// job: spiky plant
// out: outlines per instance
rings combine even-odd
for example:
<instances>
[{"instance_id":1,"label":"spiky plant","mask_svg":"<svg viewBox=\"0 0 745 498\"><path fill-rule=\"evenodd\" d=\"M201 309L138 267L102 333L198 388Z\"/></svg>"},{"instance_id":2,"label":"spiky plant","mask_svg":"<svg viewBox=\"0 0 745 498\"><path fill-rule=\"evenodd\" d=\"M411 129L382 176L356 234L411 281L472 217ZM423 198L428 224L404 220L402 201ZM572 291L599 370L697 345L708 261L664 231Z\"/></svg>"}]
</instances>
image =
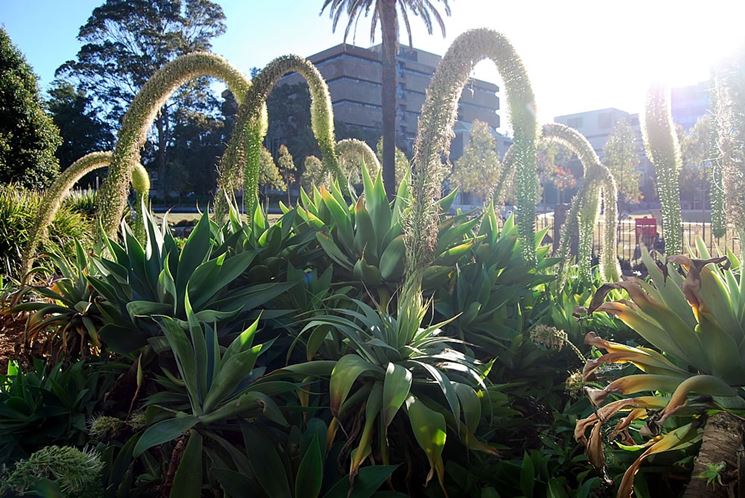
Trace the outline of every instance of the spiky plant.
<instances>
[{"instance_id":1,"label":"spiky plant","mask_svg":"<svg viewBox=\"0 0 745 498\"><path fill-rule=\"evenodd\" d=\"M724 186L719 192L724 194L728 221L732 224L740 237L745 236L745 54L742 53L722 63L717 72L715 82L716 96L715 100L717 140L720 156L719 161L715 161L715 170L712 174L716 173L725 179L717 187ZM717 191L713 190L713 210L718 205Z\"/></svg>"},{"instance_id":2,"label":"spiky plant","mask_svg":"<svg viewBox=\"0 0 745 498\"><path fill-rule=\"evenodd\" d=\"M23 261L23 273L26 274L30 271L36 256L37 249L47 236L48 229L61 205L73 186L83 177L90 172L109 166L113 156L112 152L93 152L79 159L60 174L54 182L46 191L32 227L28 242L24 250ZM133 169L135 173L132 177L133 185L140 198L146 196L150 187L149 178L143 166L138 162Z\"/></svg>"},{"instance_id":3,"label":"spiky plant","mask_svg":"<svg viewBox=\"0 0 745 498\"><path fill-rule=\"evenodd\" d=\"M680 195L679 180L681 165L681 152L671 113L669 88L662 85L657 84L651 86L647 94L646 104L642 122L642 134L646 152L655 169L658 194L661 204L662 226L666 252L670 254L679 254L683 251L682 242Z\"/></svg>"},{"instance_id":4,"label":"spiky plant","mask_svg":"<svg viewBox=\"0 0 745 498\"><path fill-rule=\"evenodd\" d=\"M600 469L604 466L603 443L603 426L624 413L608 436L609 441L619 438L630 452L644 449L626 472L619 487L618 497L628 498L632 494L634 477L644 459L657 453L683 447L699 438L703 441L685 497L728 496L726 486L709 486L700 476L707 466L722 462L736 474L739 448L742 441L742 419L728 412L740 413L745 404L741 387L745 384L744 342L745 334L745 277L736 258L711 258L703 242L698 241L698 251L702 259L679 255L668 257L665 262L654 261L644 248L642 259L649 273L649 280L632 279L602 286L594 298L588 312L604 311L619 318L643 338L650 347L634 347L605 340L590 332L584 342L607 352L587 362L583 372L585 383L597 382L616 372L622 375L597 389L588 389L588 395L598 408L591 415L577 422L574 436L586 446L591 462ZM628 299L603 302L610 289L620 289L628 293ZM642 372L629 375L628 369L606 368L610 364L632 365ZM740 272L732 270L731 265L739 267Z\"/></svg>"},{"instance_id":5,"label":"spiky plant","mask_svg":"<svg viewBox=\"0 0 745 498\"><path fill-rule=\"evenodd\" d=\"M295 55L286 55L274 59L259 73L245 97L244 103L239 109L234 132L230 140L225 154L218 165L218 186L215 202L215 209L217 221L222 221L228 213L228 200L243 176L245 203L248 212L252 212L256 205L258 184L259 158L261 143L266 133L265 103L272 89L281 78L288 73L295 72L303 76L308 83L311 97L311 127L320 149L324 166L336 178L341 180L344 176L338 165L335 149L336 144L330 95L325 81L319 71L310 61ZM241 164L245 164L245 170L241 171ZM240 160L244 155L246 160Z\"/></svg>"},{"instance_id":6,"label":"spiky plant","mask_svg":"<svg viewBox=\"0 0 745 498\"><path fill-rule=\"evenodd\" d=\"M13 470L4 475L0 487L0 495L4 496L8 493L23 495L34 493L41 481L49 479L55 484L64 497L90 497L101 496L103 492L100 481L103 468L103 463L99 455L92 451L81 451L73 447L48 446L32 454L28 459L17 462Z\"/></svg>"},{"instance_id":7,"label":"spiky plant","mask_svg":"<svg viewBox=\"0 0 745 498\"><path fill-rule=\"evenodd\" d=\"M129 184L133 170L140 161L140 151L146 140L147 133L160 109L179 87L193 79L206 76L214 77L223 80L240 103L250 87L250 82L243 74L220 57L210 53L198 52L179 57L167 64L153 75L135 97L123 120L111 161L107 178L99 191L99 217L106 232L110 235L115 235L125 208Z\"/></svg>"},{"instance_id":8,"label":"spiky plant","mask_svg":"<svg viewBox=\"0 0 745 498\"><path fill-rule=\"evenodd\" d=\"M448 170L442 159L448 156L458 109L458 101L475 65L483 59L490 59L497 67L505 82L512 129L514 133L515 162L519 165L516 173L519 229L525 260L534 265L536 260L534 238L537 183L535 167L535 145L538 132L535 114L535 101L531 85L522 62L507 38L498 32L487 29L477 29L462 34L452 44L435 71L421 112L417 138L414 147L412 189L414 199L407 225L407 275L420 281L422 271L432 259L436 245L438 215L435 200L439 198L443 179Z\"/></svg>"},{"instance_id":9,"label":"spiky plant","mask_svg":"<svg viewBox=\"0 0 745 498\"><path fill-rule=\"evenodd\" d=\"M336 145L336 153L341 163L346 165L346 173L348 178L361 179L360 171L363 163L367 168L373 178L380 171L381 167L375 152L363 141L355 139L345 139L340 141Z\"/></svg>"},{"instance_id":10,"label":"spiky plant","mask_svg":"<svg viewBox=\"0 0 745 498\"><path fill-rule=\"evenodd\" d=\"M578 228L580 237L578 258L582 274L589 282L593 231L598 215L601 190L604 195L605 217L605 226L603 250L601 257L601 266L603 277L608 281L618 281L621 274L616 252L617 224L617 188L612 173L601 162L588 140L576 130L561 124L552 123L543 126L543 139L564 146L577 156L584 170L585 181L573 201L573 208L569 210L573 218L570 223L566 223L562 232L560 253L564 264L568 263L569 238L573 235L571 229Z\"/></svg>"}]
</instances>

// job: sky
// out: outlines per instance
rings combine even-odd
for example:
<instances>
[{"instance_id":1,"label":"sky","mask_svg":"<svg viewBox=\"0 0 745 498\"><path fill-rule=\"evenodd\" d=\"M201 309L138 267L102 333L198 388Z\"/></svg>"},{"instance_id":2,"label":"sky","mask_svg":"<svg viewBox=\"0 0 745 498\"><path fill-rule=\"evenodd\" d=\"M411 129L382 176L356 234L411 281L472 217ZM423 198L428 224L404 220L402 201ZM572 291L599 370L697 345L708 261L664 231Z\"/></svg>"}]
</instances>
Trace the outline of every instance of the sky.
<instances>
[{"instance_id":1,"label":"sky","mask_svg":"<svg viewBox=\"0 0 745 498\"><path fill-rule=\"evenodd\" d=\"M643 105L645 91L652 81L662 81L674 86L693 84L707 79L712 65L744 42L745 1L740 0L450 0L452 16L446 19L447 35L444 39L439 31L429 35L421 22L413 20L413 46L442 55L456 36L471 28L486 27L502 32L508 37L523 60L534 87L539 118L546 123L556 116L600 108L613 107L637 113ZM341 42L343 38L343 25L333 34L328 15L319 16L321 0L218 0L227 15L227 33L214 40L213 49L246 73L253 67L261 67L276 56L291 53L307 56ZM74 56L81 45L76 38L78 30L101 0L0 0L0 21L39 76L42 89L46 89L57 67ZM498 73L489 61L477 65L474 76L502 85ZM369 47L369 20L362 19L354 43Z\"/></svg>"}]
</instances>

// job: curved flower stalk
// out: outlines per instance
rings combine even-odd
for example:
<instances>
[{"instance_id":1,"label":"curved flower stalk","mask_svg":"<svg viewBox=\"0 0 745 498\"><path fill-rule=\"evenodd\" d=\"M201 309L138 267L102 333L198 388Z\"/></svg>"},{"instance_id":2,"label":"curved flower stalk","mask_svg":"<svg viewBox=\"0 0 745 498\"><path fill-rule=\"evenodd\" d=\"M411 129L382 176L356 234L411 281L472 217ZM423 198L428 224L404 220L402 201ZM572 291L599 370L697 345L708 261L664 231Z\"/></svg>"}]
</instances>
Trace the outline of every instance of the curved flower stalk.
<instances>
[{"instance_id":1,"label":"curved flower stalk","mask_svg":"<svg viewBox=\"0 0 745 498\"><path fill-rule=\"evenodd\" d=\"M614 177L607 167L603 165L591 145L580 132L561 124L552 123L543 126L543 139L564 146L576 155L583 167L585 179L582 187L575 196L569 214L572 223L566 223L561 236L560 251L563 264L568 264L569 240L575 228L579 230L580 239L578 257L581 275L588 279L591 277L591 258L593 230L599 213L601 190L604 195L605 225L603 251L601 255L601 266L603 277L608 281L618 281L621 274L616 252L617 224L617 188Z\"/></svg>"},{"instance_id":2,"label":"curved flower stalk","mask_svg":"<svg viewBox=\"0 0 745 498\"><path fill-rule=\"evenodd\" d=\"M309 87L311 98L311 127L320 149L324 166L337 179L345 178L338 164L335 148L336 144L333 122L333 113L329 91L324 79L315 66L304 58L294 55L286 55L272 60L257 76L245 96L244 103L239 109L234 132L227 149L218 167L218 186L215 202L215 210L218 221L224 219L228 212L227 200L238 185L242 174L243 178L246 208L250 213L255 208L257 200L259 157L261 144L266 133L266 118L263 114L266 101L272 89L281 78L290 72L296 72L305 78ZM240 164L245 164L245 171L241 171ZM245 162L238 160L245 154Z\"/></svg>"},{"instance_id":3,"label":"curved flower stalk","mask_svg":"<svg viewBox=\"0 0 745 498\"><path fill-rule=\"evenodd\" d=\"M336 143L336 151L337 157L341 162L346 160L349 164L360 165L364 164L368 169L371 176L376 176L381 168L379 161L374 151L363 141L355 139L344 139ZM348 176L355 174L351 170L347 172Z\"/></svg>"},{"instance_id":4,"label":"curved flower stalk","mask_svg":"<svg viewBox=\"0 0 745 498\"><path fill-rule=\"evenodd\" d=\"M495 205L500 205L503 203L506 193L507 188L513 176L515 164L515 149L513 144L507 150L502 160L502 168L497 183L494 188L492 195L492 200Z\"/></svg>"},{"instance_id":5,"label":"curved flower stalk","mask_svg":"<svg viewBox=\"0 0 745 498\"><path fill-rule=\"evenodd\" d=\"M538 132L535 115L535 99L527 74L521 60L508 40L500 33L487 29L477 29L462 34L453 43L438 66L432 79L421 114L417 137L414 147L412 186L413 203L407 222L407 275L416 277L431 262L436 245L438 216L436 200L440 197L441 184L448 169L442 161L448 154L453 134L453 127L457 117L458 101L474 66L483 59L490 59L497 67L505 82L514 137L515 161L519 166L516 173L517 179L518 220L524 258L533 265L536 260L534 239L536 194L535 147Z\"/></svg>"},{"instance_id":6,"label":"curved flower stalk","mask_svg":"<svg viewBox=\"0 0 745 498\"><path fill-rule=\"evenodd\" d=\"M681 166L681 155L680 148L672 119L669 94L669 88L659 85L652 85L647 94L647 99L642 121L642 134L646 153L655 168L658 193L660 199L663 230L666 252L670 254L679 254L683 251L682 242L680 194L679 185L679 177Z\"/></svg>"},{"instance_id":7,"label":"curved flower stalk","mask_svg":"<svg viewBox=\"0 0 745 498\"><path fill-rule=\"evenodd\" d=\"M23 274L28 274L35 260L37 248L42 244L47 235L48 229L65 198L71 189L82 177L95 170L108 167L113 157L112 151L90 153L76 161L59 175L53 184L46 190L31 230L23 257ZM133 186L138 194L138 202L149 193L150 184L147 172L141 164L137 163L132 178Z\"/></svg>"},{"instance_id":8,"label":"curved flower stalk","mask_svg":"<svg viewBox=\"0 0 745 498\"><path fill-rule=\"evenodd\" d=\"M740 238L745 237L745 65L742 54L738 59L729 60L718 69L715 80L715 110L717 141L720 157L713 162L712 181L718 183L712 190L712 220L713 224L720 203L726 204L727 220L716 220L732 223ZM718 181L721 177L725 181Z\"/></svg>"},{"instance_id":9,"label":"curved flower stalk","mask_svg":"<svg viewBox=\"0 0 745 498\"><path fill-rule=\"evenodd\" d=\"M111 235L115 234L126 205L127 192L132 172L140 160L140 151L146 140L147 133L160 109L179 87L193 79L206 76L214 77L223 80L240 103L251 85L249 80L240 72L220 57L209 53L193 53L178 58L167 64L153 75L138 93L124 117L112 158L108 175L99 192L99 216L106 232Z\"/></svg>"}]
</instances>

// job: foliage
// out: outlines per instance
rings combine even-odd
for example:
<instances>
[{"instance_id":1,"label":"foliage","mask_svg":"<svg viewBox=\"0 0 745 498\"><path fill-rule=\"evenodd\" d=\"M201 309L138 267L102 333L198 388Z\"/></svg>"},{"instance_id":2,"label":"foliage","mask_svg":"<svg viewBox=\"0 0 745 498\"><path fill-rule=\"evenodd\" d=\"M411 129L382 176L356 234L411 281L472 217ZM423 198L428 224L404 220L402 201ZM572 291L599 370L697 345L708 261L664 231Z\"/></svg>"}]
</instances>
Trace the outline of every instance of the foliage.
<instances>
[{"instance_id":1,"label":"foliage","mask_svg":"<svg viewBox=\"0 0 745 498\"><path fill-rule=\"evenodd\" d=\"M438 214L432 200L439 198L445 170L440 158L447 155L457 114L458 100L474 65L487 57L496 65L506 82L511 123L514 133L515 163L519 165L516 174L518 209L518 225L526 260L534 266L535 258L533 242L534 234L536 195L535 144L538 133L533 92L523 64L508 40L502 34L486 29L467 31L457 38L443 58L434 75L422 110L414 149L412 189L414 199L406 237L409 266L407 274L414 276L430 263L435 249L434 241Z\"/></svg>"},{"instance_id":2,"label":"foliage","mask_svg":"<svg viewBox=\"0 0 745 498\"><path fill-rule=\"evenodd\" d=\"M340 179L343 175L339 167L335 150L336 141L334 131L333 111L328 86L318 70L311 62L296 56L281 56L272 61L255 77L236 118L235 127L226 151L218 166L218 190L215 201L215 209L218 220L223 220L227 214L228 208L225 201L236 188L242 173L243 178L244 196L247 212L253 212L256 205L258 182L258 175L261 144L267 132L266 101L273 88L284 75L293 72L300 74L308 83L311 97L311 128L318 144L324 166L335 178Z\"/></svg>"},{"instance_id":3,"label":"foliage","mask_svg":"<svg viewBox=\"0 0 745 498\"><path fill-rule=\"evenodd\" d=\"M0 463L8 464L20 458L25 458L34 452L50 445L82 445L86 442L87 420L101 405L105 392L111 388L114 374L118 369L113 361L105 364L79 361L68 365L59 364L53 365L47 364L41 359L35 359L32 365L25 371L20 370L16 364L10 363L7 375L0 375Z\"/></svg>"},{"instance_id":4,"label":"foliage","mask_svg":"<svg viewBox=\"0 0 745 498\"><path fill-rule=\"evenodd\" d=\"M638 170L640 159L638 155L635 134L629 123L622 119L614 127L603 148L603 162L609 169L616 180L621 198L625 204L636 204L643 198L640 189L640 174Z\"/></svg>"},{"instance_id":5,"label":"foliage","mask_svg":"<svg viewBox=\"0 0 745 498\"><path fill-rule=\"evenodd\" d=\"M402 150L396 147L395 152L395 162L396 187L397 189L404 178L410 177L411 173L411 166L408 158ZM379 163L382 163L383 151L383 138L381 137L376 144L376 156Z\"/></svg>"},{"instance_id":6,"label":"foliage","mask_svg":"<svg viewBox=\"0 0 745 498\"><path fill-rule=\"evenodd\" d=\"M388 430L397 414L404 407L417 443L426 454L430 467L427 481L436 476L442 486L444 482L444 464L441 455L446 442L447 422L467 445L485 451L493 451L474 439L473 433L480 419L481 403L476 391L484 387L478 367L472 360L453 349L454 340L445 336L441 329L444 324L421 326L427 311L418 294L404 294L399 300L397 317L373 309L361 301L354 301L352 308L333 309L330 313L315 315L302 331L336 331L344 345L331 373L329 387L331 410L334 416L334 428L364 424L356 448L351 452L350 477L355 476L364 460L372 454L376 434L378 442L377 449L386 465L389 460ZM358 389L350 396L351 389L359 381ZM302 373L302 365L296 367Z\"/></svg>"},{"instance_id":7,"label":"foliage","mask_svg":"<svg viewBox=\"0 0 745 498\"><path fill-rule=\"evenodd\" d=\"M51 355L56 358L74 358L95 355L102 349L98 331L104 323L96 309L95 300L98 296L88 282L88 275L92 267L90 259L77 239L74 243L75 249L75 257L72 261L62 253L52 254L51 259L52 266L58 276L38 287L27 287L19 290L19 298L33 292L43 299L33 299L15 306L13 310L17 312L33 312L27 321L24 340L27 345L37 343L45 345Z\"/></svg>"},{"instance_id":8,"label":"foliage","mask_svg":"<svg viewBox=\"0 0 745 498\"><path fill-rule=\"evenodd\" d=\"M576 230L579 234L579 248L577 257L581 274L585 280L591 280L591 257L593 232L599 214L601 190L604 195L605 219L605 227L601 263L601 271L604 278L612 282L620 278L620 269L616 253L617 223L617 188L615 179L607 167L601 163L588 140L576 130L556 123L543 126L543 140L549 141L562 145L576 154L585 171L583 184L574 198L561 234L560 255L563 265L568 265L570 238Z\"/></svg>"},{"instance_id":9,"label":"foliage","mask_svg":"<svg viewBox=\"0 0 745 498\"><path fill-rule=\"evenodd\" d=\"M39 189L49 184L59 171L59 163L54 153L61 140L57 128L42 107L36 77L22 55L13 45L5 29L0 30L0 183L16 182L28 188Z\"/></svg>"},{"instance_id":10,"label":"foliage","mask_svg":"<svg viewBox=\"0 0 745 498\"><path fill-rule=\"evenodd\" d=\"M734 226L739 235L745 232L745 172L743 168L743 156L744 152L743 127L745 120L745 94L743 73L745 69L745 54L741 49L732 57L722 63L716 72L715 85L716 134L717 144L720 154L715 163L717 169L713 173L715 184L712 193L715 208L721 212L721 194L723 189L726 205L727 220Z\"/></svg>"},{"instance_id":11,"label":"foliage","mask_svg":"<svg viewBox=\"0 0 745 498\"><path fill-rule=\"evenodd\" d=\"M235 95L244 96L250 85L248 79L221 58L212 54L195 52L178 58L167 64L152 75L134 97L130 106L124 116L110 163L108 176L99 191L99 218L106 232L111 236L115 233L125 209L129 183L133 170L140 161L140 150L144 144L151 125L162 107L180 87L195 78L210 76L222 79ZM229 159L235 159L234 155Z\"/></svg>"},{"instance_id":12,"label":"foliage","mask_svg":"<svg viewBox=\"0 0 745 498\"><path fill-rule=\"evenodd\" d=\"M22 272L22 253L30 239L42 200L41 196L35 192L27 190L19 186L11 185L0 185L0 264L2 264L2 273L17 276ZM68 254L72 254L73 241L77 240L86 246L91 243L92 224L86 217L64 206L54 215L49 225L49 237L44 240L37 253L46 254L58 248L64 249Z\"/></svg>"},{"instance_id":13,"label":"foliage","mask_svg":"<svg viewBox=\"0 0 745 498\"><path fill-rule=\"evenodd\" d=\"M364 141L353 139L346 139L337 142L337 152L342 167L346 173L347 179L350 184L357 185L361 183L361 172L363 167L367 167L370 172L374 175L380 170L380 164L377 157L370 147Z\"/></svg>"},{"instance_id":14,"label":"foliage","mask_svg":"<svg viewBox=\"0 0 745 498\"><path fill-rule=\"evenodd\" d=\"M54 487L63 497L96 498L102 491L100 482L103 465L99 455L91 451L81 451L71 446L47 446L34 453L27 459L16 462L14 469L6 473L0 486L0 497L10 492L21 495L25 495L34 492L49 492L43 491L46 486Z\"/></svg>"},{"instance_id":15,"label":"foliage","mask_svg":"<svg viewBox=\"0 0 745 498\"><path fill-rule=\"evenodd\" d=\"M234 219L222 227L216 226L205 212L183 245L179 245L168 227L159 228L149 213L145 219L147 237L143 247L125 223L122 228L122 245L114 239L105 238L104 242L111 256L98 255L93 265L99 270L87 277L89 283L101 297L95 300L98 311L104 318L105 326L98 331L102 342L115 351L128 352L141 348L149 337L160 335L160 327L150 318L154 315L167 316L183 321L187 320L187 308L198 322L207 323L220 319L223 333L235 332L254 310L288 289L293 284L276 281L278 275L265 266L270 260L261 258L262 254L277 259L280 254L275 246L272 254L272 245L281 241L282 225L281 221L263 233L257 233L261 226L258 222L254 231ZM250 267L260 282L249 286L244 281L239 290L230 288ZM191 301L187 302L187 293L191 293Z\"/></svg>"},{"instance_id":16,"label":"foliage","mask_svg":"<svg viewBox=\"0 0 745 498\"><path fill-rule=\"evenodd\" d=\"M280 190L286 189L287 185L284 180L281 173L270 152L264 147L261 152L261 163L259 175L259 184L265 188Z\"/></svg>"},{"instance_id":17,"label":"foliage","mask_svg":"<svg viewBox=\"0 0 745 498\"><path fill-rule=\"evenodd\" d=\"M469 142L460 158L456 160L451 178L452 184L462 192L470 192L486 200L491 198L492 192L500 176L501 164L496 148L496 142L487 123L477 120L473 120Z\"/></svg>"},{"instance_id":18,"label":"foliage","mask_svg":"<svg viewBox=\"0 0 745 498\"><path fill-rule=\"evenodd\" d=\"M683 251L682 240L681 213L679 180L681 165L681 157L680 148L672 119L670 107L669 89L659 85L654 85L648 90L644 118L642 122L642 134L647 155L655 168L658 193L661 205L663 235L665 242L666 251L670 254L679 254Z\"/></svg>"},{"instance_id":19,"label":"foliage","mask_svg":"<svg viewBox=\"0 0 745 498\"><path fill-rule=\"evenodd\" d=\"M575 433L577 439L585 444L591 462L598 468L604 467L601 426L621 412L626 414L610 434L609 440L620 439L630 451L645 450L626 471L618 492L619 496L631 496L634 477L643 460L654 454L685 447L700 436L695 422L709 409L743 409L745 403L738 388L745 377L740 345L745 334L743 275L733 272L726 257L710 258L702 242L697 247L703 259L695 259L685 256L672 256L658 265L646 251L642 254L651 281L630 280L601 287L588 312L605 311L621 319L652 347L633 347L605 340L592 333L587 334L586 342L607 353L586 363L583 375L586 382L604 378L609 364L631 364L644 373L627 375L627 371L601 389L588 390L591 399L598 407L597 412L577 422ZM604 295L610 288L623 289L631 299L603 303ZM638 427L642 444L629 431ZM618 399L602 405L610 395L620 395ZM646 421L640 428L635 421ZM591 429L589 440L585 434Z\"/></svg>"},{"instance_id":20,"label":"foliage","mask_svg":"<svg viewBox=\"0 0 745 498\"><path fill-rule=\"evenodd\" d=\"M301 187L310 193L313 187L319 188L328 184L328 173L323 168L322 162L315 156L307 156L304 161L303 166L303 171L301 175Z\"/></svg>"},{"instance_id":21,"label":"foliage","mask_svg":"<svg viewBox=\"0 0 745 498\"><path fill-rule=\"evenodd\" d=\"M413 46L409 16L412 15L421 19L430 35L433 33L433 26L436 22L445 38L445 25L439 10L431 1L423 2L412 0L324 0L321 13L327 10L333 20L331 28L334 32L343 14L348 15L344 36L345 43L351 30L356 30L357 23L362 14L366 17L372 12L370 38L373 43L378 24L380 23L382 36L381 59L382 65L381 90L383 138L385 142L382 153L382 157L384 184L389 195L393 194L398 187L396 165L396 131L397 57L399 50L399 15L401 16L409 38L409 46ZM450 15L449 0L438 0L443 4L445 15Z\"/></svg>"},{"instance_id":22,"label":"foliage","mask_svg":"<svg viewBox=\"0 0 745 498\"><path fill-rule=\"evenodd\" d=\"M225 33L225 17L221 5L209 0L187 0L176 2L165 0L137 0L133 2L118 0L107 0L94 10L84 25L79 28L78 39L82 45L75 58L65 63L57 69L56 76L74 84L81 91L92 97L94 113L102 117L111 127L119 127L126 109L135 103L135 97L148 80L164 65L180 56L193 52L210 50L212 39ZM164 186L166 179L166 153L168 146L181 133L179 129L186 111L201 109L211 113L217 109L216 103L204 98L194 99L195 95L209 93L209 82L202 78L183 88L173 99L165 98L154 117L155 131L156 161L160 183Z\"/></svg>"},{"instance_id":23,"label":"foliage","mask_svg":"<svg viewBox=\"0 0 745 498\"><path fill-rule=\"evenodd\" d=\"M279 146L277 167L284 182L287 186L288 192L288 203L289 201L289 191L290 187L296 180L297 169L292 156L286 146L284 144Z\"/></svg>"},{"instance_id":24,"label":"foliage","mask_svg":"<svg viewBox=\"0 0 745 498\"><path fill-rule=\"evenodd\" d=\"M73 163L78 159L92 152L110 150L113 145L113 133L110 125L103 121L97 114L93 106L93 99L91 95L67 81L55 80L46 101L46 107L61 135L62 142L55 152L63 170Z\"/></svg>"}]
</instances>

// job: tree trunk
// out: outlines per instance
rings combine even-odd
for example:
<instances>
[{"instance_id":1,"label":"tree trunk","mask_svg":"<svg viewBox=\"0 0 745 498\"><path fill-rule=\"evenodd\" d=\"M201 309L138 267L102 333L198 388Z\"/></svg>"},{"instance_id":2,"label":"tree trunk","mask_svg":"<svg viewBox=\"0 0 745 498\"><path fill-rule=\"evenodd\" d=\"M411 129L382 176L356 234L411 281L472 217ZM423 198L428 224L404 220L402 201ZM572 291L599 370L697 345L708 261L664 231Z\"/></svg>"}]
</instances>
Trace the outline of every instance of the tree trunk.
<instances>
[{"instance_id":1,"label":"tree trunk","mask_svg":"<svg viewBox=\"0 0 745 498\"><path fill-rule=\"evenodd\" d=\"M382 0L377 3L379 10L382 34L382 116L383 138L383 181L389 199L393 199L396 191L395 166L397 86L397 62L396 58L399 46L398 39L398 23L396 9L396 0Z\"/></svg>"},{"instance_id":2,"label":"tree trunk","mask_svg":"<svg viewBox=\"0 0 745 498\"><path fill-rule=\"evenodd\" d=\"M731 493L735 486L741 486L737 479L738 461L738 450L742 447L743 437L743 423L733 415L726 413L718 413L708 418L704 427L703 441L698 454L694 461L694 468L683 498L719 497L738 496ZM719 473L723 486L716 482L709 484L706 479L700 477L704 472L721 463L726 465Z\"/></svg>"}]
</instances>

